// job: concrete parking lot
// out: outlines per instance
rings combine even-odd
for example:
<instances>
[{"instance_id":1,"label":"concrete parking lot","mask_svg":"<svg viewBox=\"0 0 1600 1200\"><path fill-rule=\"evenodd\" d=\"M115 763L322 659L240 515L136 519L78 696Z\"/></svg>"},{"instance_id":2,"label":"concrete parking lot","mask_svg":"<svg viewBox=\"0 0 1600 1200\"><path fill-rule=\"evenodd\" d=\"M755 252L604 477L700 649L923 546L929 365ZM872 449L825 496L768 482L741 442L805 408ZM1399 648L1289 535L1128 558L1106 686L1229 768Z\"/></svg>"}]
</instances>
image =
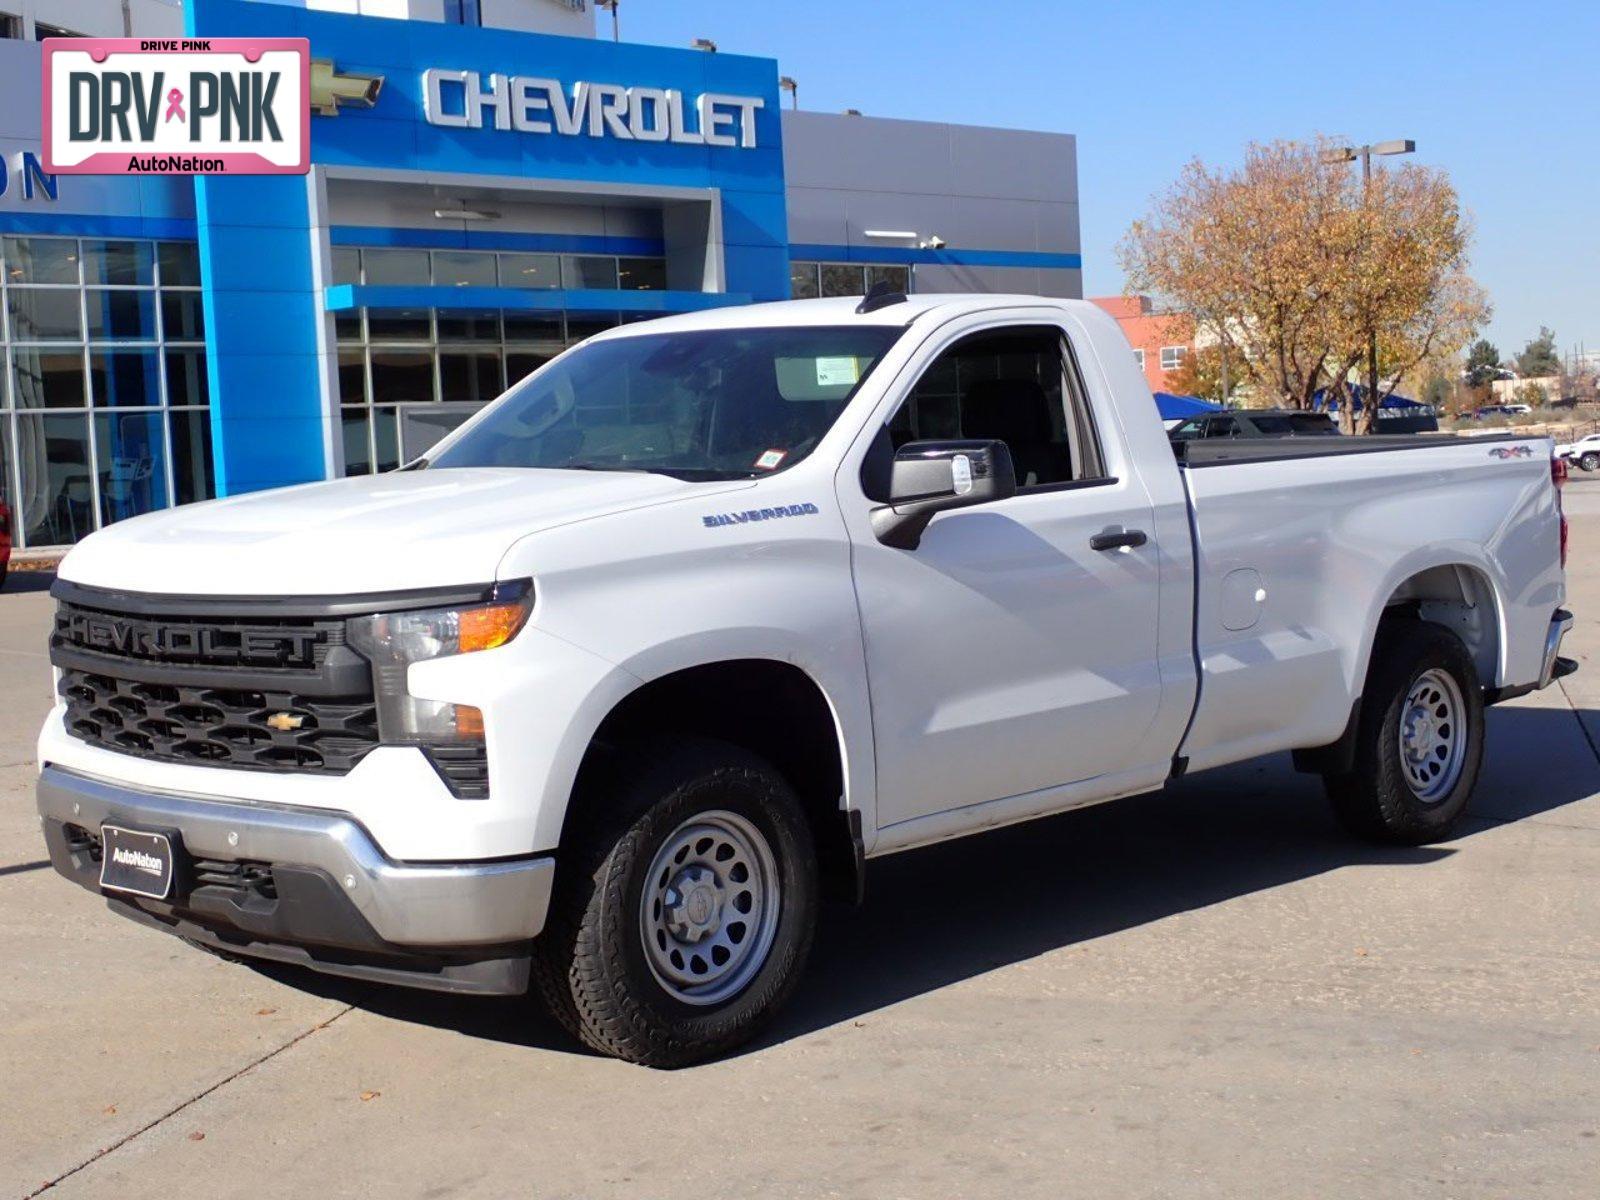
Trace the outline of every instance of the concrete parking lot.
<instances>
[{"instance_id":1,"label":"concrete parking lot","mask_svg":"<svg viewBox=\"0 0 1600 1200\"><path fill-rule=\"evenodd\" d=\"M884 861L873 869L866 907L828 912L806 984L781 1023L759 1045L719 1063L667 1074L582 1054L527 1005L429 996L227 964L121 919L47 869L33 811L33 735L49 704L46 577L13 574L0 608L0 1197L282 1196L1015 1197L1596 1197L1600 1188L1600 480L1580 478L1566 492L1573 521L1568 652L1591 664L1561 685L1491 712L1486 774L1464 835L1447 845L1374 851L1337 832L1314 780L1291 773L1286 756L1192 778L1167 791Z\"/></svg>"}]
</instances>

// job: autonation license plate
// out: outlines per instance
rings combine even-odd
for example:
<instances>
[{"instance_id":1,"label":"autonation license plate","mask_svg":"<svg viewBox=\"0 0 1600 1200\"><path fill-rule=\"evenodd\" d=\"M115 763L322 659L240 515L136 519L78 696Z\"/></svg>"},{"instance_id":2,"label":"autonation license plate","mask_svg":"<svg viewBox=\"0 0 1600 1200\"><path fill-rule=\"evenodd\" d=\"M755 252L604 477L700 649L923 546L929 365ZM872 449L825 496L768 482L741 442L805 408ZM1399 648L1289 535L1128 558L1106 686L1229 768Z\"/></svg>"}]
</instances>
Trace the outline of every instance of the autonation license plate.
<instances>
[{"instance_id":1,"label":"autonation license plate","mask_svg":"<svg viewBox=\"0 0 1600 1200\"><path fill-rule=\"evenodd\" d=\"M132 830L105 824L102 828L102 870L100 882L102 889L128 893L159 899L166 899L173 886L175 857L171 840L167 835Z\"/></svg>"}]
</instances>

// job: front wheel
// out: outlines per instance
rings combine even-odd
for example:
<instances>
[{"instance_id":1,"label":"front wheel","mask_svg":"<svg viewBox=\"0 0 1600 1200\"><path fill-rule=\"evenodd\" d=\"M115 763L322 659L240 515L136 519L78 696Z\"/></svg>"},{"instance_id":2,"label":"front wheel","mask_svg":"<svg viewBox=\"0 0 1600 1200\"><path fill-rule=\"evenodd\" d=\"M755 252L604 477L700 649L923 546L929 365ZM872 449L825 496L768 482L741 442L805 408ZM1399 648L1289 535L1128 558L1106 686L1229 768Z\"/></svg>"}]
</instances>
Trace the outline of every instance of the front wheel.
<instances>
[{"instance_id":1,"label":"front wheel","mask_svg":"<svg viewBox=\"0 0 1600 1200\"><path fill-rule=\"evenodd\" d=\"M1590 474L1600 467L1600 453L1592 452L1586 452L1580 456L1578 464L1583 471Z\"/></svg>"},{"instance_id":2,"label":"front wheel","mask_svg":"<svg viewBox=\"0 0 1600 1200\"><path fill-rule=\"evenodd\" d=\"M1448 838L1466 809L1481 766L1484 722L1482 692L1474 663L1459 637L1441 626L1413 619L1390 618L1379 630L1361 702L1353 771L1324 777L1327 790L1339 819L1356 835L1384 843L1416 845Z\"/></svg>"},{"instance_id":3,"label":"front wheel","mask_svg":"<svg viewBox=\"0 0 1600 1200\"><path fill-rule=\"evenodd\" d=\"M548 1008L567 1029L594 1050L657 1068L685 1066L730 1049L752 1038L793 992L810 949L818 904L817 868L810 829L799 801L782 776L761 759L728 744L695 742L621 749L592 776L574 799L576 831L571 859L564 858L547 928L535 944L535 981Z\"/></svg>"}]
</instances>

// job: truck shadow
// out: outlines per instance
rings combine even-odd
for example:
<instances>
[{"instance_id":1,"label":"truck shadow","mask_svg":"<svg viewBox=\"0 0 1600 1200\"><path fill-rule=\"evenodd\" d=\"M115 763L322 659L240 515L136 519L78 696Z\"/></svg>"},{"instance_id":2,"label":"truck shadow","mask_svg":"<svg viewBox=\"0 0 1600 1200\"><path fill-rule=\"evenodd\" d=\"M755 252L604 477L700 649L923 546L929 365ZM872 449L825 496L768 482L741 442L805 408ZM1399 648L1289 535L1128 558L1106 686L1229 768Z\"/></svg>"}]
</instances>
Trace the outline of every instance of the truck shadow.
<instances>
[{"instance_id":1,"label":"truck shadow","mask_svg":"<svg viewBox=\"0 0 1600 1200\"><path fill-rule=\"evenodd\" d=\"M1454 843L1420 848L1380 848L1353 841L1336 826L1323 797L1319 780L1293 773L1286 754L1197 775L1165 789L887 858L873 863L863 907L826 906L807 975L784 1014L744 1055L1051 951L1352 865L1401 863L1422 869L1460 852L1478 833L1600 794L1600 767L1571 708L1506 707L1491 712L1485 772L1469 822ZM402 1020L453 1028L468 1036L568 1051L576 1046L531 1004L470 999L345 983L296 970L272 969L281 980Z\"/></svg>"}]
</instances>

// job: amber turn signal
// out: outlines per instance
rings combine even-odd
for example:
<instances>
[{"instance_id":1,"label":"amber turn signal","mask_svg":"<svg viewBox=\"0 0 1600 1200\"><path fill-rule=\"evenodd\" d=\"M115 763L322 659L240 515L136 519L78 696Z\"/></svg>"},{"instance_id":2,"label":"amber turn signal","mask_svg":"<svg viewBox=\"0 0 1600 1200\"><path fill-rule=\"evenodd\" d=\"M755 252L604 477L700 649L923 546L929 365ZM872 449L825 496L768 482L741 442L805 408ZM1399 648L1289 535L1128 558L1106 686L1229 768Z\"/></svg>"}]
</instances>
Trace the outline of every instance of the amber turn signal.
<instances>
[{"instance_id":1,"label":"amber turn signal","mask_svg":"<svg viewBox=\"0 0 1600 1200\"><path fill-rule=\"evenodd\" d=\"M455 716L455 729L457 737L466 740L484 740L484 718L480 709L469 705L457 704L454 706Z\"/></svg>"},{"instance_id":2,"label":"amber turn signal","mask_svg":"<svg viewBox=\"0 0 1600 1200\"><path fill-rule=\"evenodd\" d=\"M462 610L459 614L458 653L465 653L496 648L510 642L521 628L528 616L528 606L520 601Z\"/></svg>"}]
</instances>

